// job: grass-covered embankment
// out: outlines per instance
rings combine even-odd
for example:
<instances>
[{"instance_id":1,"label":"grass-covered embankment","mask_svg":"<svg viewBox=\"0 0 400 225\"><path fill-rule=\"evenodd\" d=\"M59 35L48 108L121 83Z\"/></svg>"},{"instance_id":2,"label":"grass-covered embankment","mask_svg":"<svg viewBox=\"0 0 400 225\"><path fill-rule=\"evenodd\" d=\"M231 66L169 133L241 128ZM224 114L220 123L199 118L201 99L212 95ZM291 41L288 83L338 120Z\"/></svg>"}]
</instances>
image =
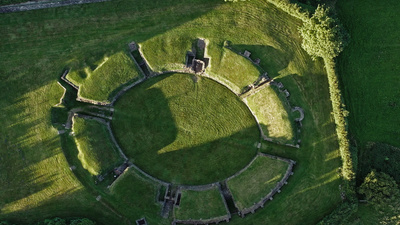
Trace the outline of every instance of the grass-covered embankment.
<instances>
[{"instance_id":1,"label":"grass-covered embankment","mask_svg":"<svg viewBox=\"0 0 400 225\"><path fill-rule=\"evenodd\" d=\"M100 61L93 65L96 67L92 70L90 66L88 66L82 69L77 69L70 72L66 77L68 79L78 86L79 86L78 97L96 101L109 103L111 99L115 93L116 89L130 81L133 82L143 77L143 76L131 58L125 52L119 52L108 57L106 56Z\"/></svg>"},{"instance_id":2,"label":"grass-covered embankment","mask_svg":"<svg viewBox=\"0 0 400 225\"><path fill-rule=\"evenodd\" d=\"M73 125L72 132L73 130L78 151L79 151L78 157L80 160L84 168L91 174L96 176L102 173L111 171L115 167L122 163L123 161L110 137L106 125L94 120L87 120L77 117L73 117Z\"/></svg>"},{"instance_id":3,"label":"grass-covered embankment","mask_svg":"<svg viewBox=\"0 0 400 225\"><path fill-rule=\"evenodd\" d=\"M246 98L246 100L250 108L254 113L258 120L262 129L263 133L266 137L270 138L274 141L281 143L289 144L293 144L295 135L294 133L295 131L293 122L294 120L289 107L286 103L286 100L284 96L278 96L283 95L276 91L270 86L266 86L261 90L254 94Z\"/></svg>"}]
</instances>

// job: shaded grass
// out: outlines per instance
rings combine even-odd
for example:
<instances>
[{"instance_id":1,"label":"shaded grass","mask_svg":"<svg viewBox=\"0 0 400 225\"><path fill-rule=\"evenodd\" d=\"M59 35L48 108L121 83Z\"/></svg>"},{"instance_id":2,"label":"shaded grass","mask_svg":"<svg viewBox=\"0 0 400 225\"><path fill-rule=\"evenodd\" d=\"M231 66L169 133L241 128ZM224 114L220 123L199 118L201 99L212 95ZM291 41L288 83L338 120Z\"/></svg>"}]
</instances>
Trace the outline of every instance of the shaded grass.
<instances>
[{"instance_id":1,"label":"shaded grass","mask_svg":"<svg viewBox=\"0 0 400 225\"><path fill-rule=\"evenodd\" d=\"M110 102L113 92L122 85L130 81L134 82L143 76L131 58L123 52L120 52L103 59L96 67L93 71L88 67L86 67L82 70L77 70L70 72L67 76L68 79L79 86L78 96L80 97L97 101Z\"/></svg>"},{"instance_id":2,"label":"shaded grass","mask_svg":"<svg viewBox=\"0 0 400 225\"><path fill-rule=\"evenodd\" d=\"M288 167L288 163L278 160L272 159L268 157L258 156L254 162L246 170L236 177L228 181L227 184L230 190L235 201L235 203L239 210L244 210L242 209L248 208L257 203L269 193L277 184L283 177Z\"/></svg>"},{"instance_id":3,"label":"shaded grass","mask_svg":"<svg viewBox=\"0 0 400 225\"><path fill-rule=\"evenodd\" d=\"M133 168L129 168L113 185L110 189L111 194L108 199L113 207L117 208L120 212L128 217L132 222L143 217L145 217L149 224L170 224L169 219L163 219L160 215L162 205L156 202L156 196L159 185L146 178Z\"/></svg>"},{"instance_id":4,"label":"shaded grass","mask_svg":"<svg viewBox=\"0 0 400 225\"><path fill-rule=\"evenodd\" d=\"M353 39L338 59L338 68L343 86L343 90L346 103L350 112L349 117L349 128L352 135L359 141L361 146L370 141L387 143L396 146L400 146L400 132L397 125L400 124L400 93L398 90L400 83L398 73L400 66L397 60L400 54L400 43L399 39L400 31L396 28L400 26L400 19L397 15L397 10L400 6L400 1L391 0L377 3L371 0L363 1L356 0L354 1L338 1L337 7L341 20Z\"/></svg>"},{"instance_id":5,"label":"shaded grass","mask_svg":"<svg viewBox=\"0 0 400 225\"><path fill-rule=\"evenodd\" d=\"M247 108L240 99L223 86L207 78L201 78L195 83L192 76L187 74L171 74L153 78L128 91L115 103L115 114L112 123L115 136L128 156L145 171L163 180L186 184L205 184L226 178L245 166L256 153L255 143L259 140L259 134L254 119Z\"/></svg>"},{"instance_id":6,"label":"shaded grass","mask_svg":"<svg viewBox=\"0 0 400 225\"><path fill-rule=\"evenodd\" d=\"M247 101L250 108L255 114L260 124L264 134L265 135L270 138L281 143L286 143L293 144L294 134L294 130L293 125L291 121L293 121L292 117L288 113L289 107L282 102L277 93L271 86L267 86L258 92L246 98Z\"/></svg>"},{"instance_id":7,"label":"shaded grass","mask_svg":"<svg viewBox=\"0 0 400 225\"><path fill-rule=\"evenodd\" d=\"M175 218L180 220L195 219L208 219L227 215L227 211L223 202L223 199L217 187L205 191L183 190L182 193L181 201L179 207L174 209Z\"/></svg>"},{"instance_id":8,"label":"shaded grass","mask_svg":"<svg viewBox=\"0 0 400 225\"><path fill-rule=\"evenodd\" d=\"M117 166L123 162L123 160L120 156L117 149L110 139L109 134L105 125L98 122L94 120L87 120L77 117L73 117L73 127L72 129L75 134L75 138L77 146L79 152L78 156L84 168L89 171L93 175L98 175L105 172L109 172L113 167Z\"/></svg>"}]
</instances>

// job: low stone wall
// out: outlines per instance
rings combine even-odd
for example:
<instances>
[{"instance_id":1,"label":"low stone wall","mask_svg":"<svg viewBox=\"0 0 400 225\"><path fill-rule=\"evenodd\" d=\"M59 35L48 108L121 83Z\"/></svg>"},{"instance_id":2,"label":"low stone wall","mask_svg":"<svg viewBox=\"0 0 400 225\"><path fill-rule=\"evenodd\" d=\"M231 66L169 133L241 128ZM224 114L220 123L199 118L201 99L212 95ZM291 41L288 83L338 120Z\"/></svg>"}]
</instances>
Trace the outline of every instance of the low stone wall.
<instances>
[{"instance_id":1,"label":"low stone wall","mask_svg":"<svg viewBox=\"0 0 400 225\"><path fill-rule=\"evenodd\" d=\"M77 90L79 90L79 87L74 84L66 78L66 76L69 72L69 69L66 69L63 74L62 73L61 80L62 80L64 81L72 87Z\"/></svg>"},{"instance_id":2,"label":"low stone wall","mask_svg":"<svg viewBox=\"0 0 400 225\"><path fill-rule=\"evenodd\" d=\"M181 224L209 224L213 223L217 224L221 222L230 222L228 221L232 218L231 217L230 215L225 215L227 216L223 216L210 219L192 220L193 219L185 220L174 220L172 223L172 225Z\"/></svg>"},{"instance_id":3,"label":"low stone wall","mask_svg":"<svg viewBox=\"0 0 400 225\"><path fill-rule=\"evenodd\" d=\"M110 106L111 104L111 106L115 104L116 100L127 91L133 87L141 83L147 79L144 76L143 78L138 80L139 81L133 82L134 83L128 85L125 87L115 95L111 101Z\"/></svg>"},{"instance_id":4,"label":"low stone wall","mask_svg":"<svg viewBox=\"0 0 400 225\"><path fill-rule=\"evenodd\" d=\"M216 183L212 183L204 185L192 185L194 186L186 185L179 185L179 189L183 190L187 190L204 191L209 190L220 185L219 184L218 182L214 182Z\"/></svg>"},{"instance_id":5,"label":"low stone wall","mask_svg":"<svg viewBox=\"0 0 400 225\"><path fill-rule=\"evenodd\" d=\"M129 166L134 168L144 175L145 176L154 181L155 182L159 183L163 185L167 185L165 186L171 185L171 183L166 182L152 176L142 170L134 164L131 161Z\"/></svg>"},{"instance_id":6,"label":"low stone wall","mask_svg":"<svg viewBox=\"0 0 400 225\"><path fill-rule=\"evenodd\" d=\"M58 85L63 89L63 94L60 99L59 103L58 103L54 106L58 106L62 104L63 104L63 100L67 91L65 87L59 82L57 80Z\"/></svg>"},{"instance_id":7,"label":"low stone wall","mask_svg":"<svg viewBox=\"0 0 400 225\"><path fill-rule=\"evenodd\" d=\"M94 120L103 124L107 125L108 122L105 119L94 116L86 115L77 113L76 112L74 116L81 117L79 118Z\"/></svg>"},{"instance_id":8,"label":"low stone wall","mask_svg":"<svg viewBox=\"0 0 400 225\"><path fill-rule=\"evenodd\" d=\"M108 0L61 0L63 1L39 2L31 2L31 1L24 3L11 5L1 6L0 9L0 13L6 13L17 12L35 10L39 9L52 8L65 6L81 4L85 4L92 3L110 1Z\"/></svg>"},{"instance_id":9,"label":"low stone wall","mask_svg":"<svg viewBox=\"0 0 400 225\"><path fill-rule=\"evenodd\" d=\"M110 122L108 122L106 123L107 129L108 131L111 139L114 144L117 148L122 158L126 161L128 160L128 159L124 153L123 152L116 140L113 134L111 127Z\"/></svg>"},{"instance_id":10,"label":"low stone wall","mask_svg":"<svg viewBox=\"0 0 400 225\"><path fill-rule=\"evenodd\" d=\"M280 182L278 182L274 189L258 202L253 205L252 207L246 208L240 211L239 214L242 217L249 213L254 213L257 209L262 208L263 208L266 202L270 200L273 200L273 196L277 193L280 193L280 189L281 189L283 185L287 184L287 181L292 174L293 176L293 167L296 163L295 161L288 159L276 156L268 155L270 154L259 153L260 156L268 157L286 162L289 164L286 172L284 176Z\"/></svg>"}]
</instances>

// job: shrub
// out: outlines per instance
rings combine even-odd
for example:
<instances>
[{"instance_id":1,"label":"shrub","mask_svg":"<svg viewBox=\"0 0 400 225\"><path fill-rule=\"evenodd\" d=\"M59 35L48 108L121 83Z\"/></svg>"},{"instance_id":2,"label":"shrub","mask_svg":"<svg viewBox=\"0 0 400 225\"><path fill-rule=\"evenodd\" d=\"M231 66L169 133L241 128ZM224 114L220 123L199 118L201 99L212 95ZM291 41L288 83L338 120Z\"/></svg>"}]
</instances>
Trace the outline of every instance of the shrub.
<instances>
[{"instance_id":1,"label":"shrub","mask_svg":"<svg viewBox=\"0 0 400 225\"><path fill-rule=\"evenodd\" d=\"M266 0L270 3L274 5L278 8L282 10L290 15L299 19L303 21L305 21L309 19L310 12L307 10L301 7L297 4L294 4L292 3L288 0Z\"/></svg>"}]
</instances>

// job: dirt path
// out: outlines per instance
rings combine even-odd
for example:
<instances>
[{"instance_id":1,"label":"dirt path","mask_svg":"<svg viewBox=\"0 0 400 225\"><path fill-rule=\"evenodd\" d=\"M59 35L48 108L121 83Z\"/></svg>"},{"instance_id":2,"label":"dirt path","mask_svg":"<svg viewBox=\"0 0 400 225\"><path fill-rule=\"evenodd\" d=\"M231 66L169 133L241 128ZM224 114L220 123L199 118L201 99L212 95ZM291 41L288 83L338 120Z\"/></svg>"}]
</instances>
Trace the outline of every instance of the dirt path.
<instances>
[{"instance_id":1,"label":"dirt path","mask_svg":"<svg viewBox=\"0 0 400 225\"><path fill-rule=\"evenodd\" d=\"M54 1L34 2L28 2L19 4L2 6L0 8L0 13L8 13L26 11L41 9L58 7L82 4L101 2L110 1L108 0L62 0L58 1Z\"/></svg>"}]
</instances>

